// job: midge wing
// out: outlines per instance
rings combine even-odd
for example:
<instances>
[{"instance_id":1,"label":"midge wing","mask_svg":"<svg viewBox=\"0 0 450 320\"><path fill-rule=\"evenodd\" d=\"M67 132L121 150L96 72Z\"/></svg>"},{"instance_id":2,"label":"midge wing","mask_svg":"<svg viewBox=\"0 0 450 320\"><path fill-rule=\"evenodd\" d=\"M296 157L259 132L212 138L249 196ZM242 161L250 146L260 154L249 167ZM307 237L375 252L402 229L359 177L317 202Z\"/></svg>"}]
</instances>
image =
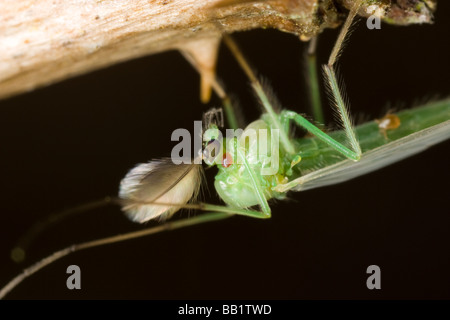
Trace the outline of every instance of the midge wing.
<instances>
[{"instance_id":1,"label":"midge wing","mask_svg":"<svg viewBox=\"0 0 450 320\"><path fill-rule=\"evenodd\" d=\"M280 186L279 191L286 191L290 190L297 191L301 191L344 182L386 166L420 152L438 143L450 138L450 120L409 135L374 149L363 154L359 162L354 162L350 160L346 160L313 172L292 181L283 186Z\"/></svg>"},{"instance_id":2,"label":"midge wing","mask_svg":"<svg viewBox=\"0 0 450 320\"><path fill-rule=\"evenodd\" d=\"M165 159L153 160L147 163L138 165L129 171L125 177L121 182L120 186L119 197L124 200L122 209L132 221L142 223L156 218L163 219L168 218L181 208L178 207L147 204L151 202L186 204L189 200L197 198L202 180L202 166L197 164L174 164L170 158Z\"/></svg>"}]
</instances>

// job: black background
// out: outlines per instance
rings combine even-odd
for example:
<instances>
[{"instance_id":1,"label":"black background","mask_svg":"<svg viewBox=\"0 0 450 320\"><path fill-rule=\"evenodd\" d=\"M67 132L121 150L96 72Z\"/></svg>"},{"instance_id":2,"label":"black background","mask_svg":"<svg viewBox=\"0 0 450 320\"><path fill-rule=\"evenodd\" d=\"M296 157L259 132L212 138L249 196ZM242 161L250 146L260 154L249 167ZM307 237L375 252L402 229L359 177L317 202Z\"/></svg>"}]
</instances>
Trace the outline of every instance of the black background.
<instances>
[{"instance_id":1,"label":"black background","mask_svg":"<svg viewBox=\"0 0 450 320\"><path fill-rule=\"evenodd\" d=\"M18 299L100 299L107 298L138 299L339 299L450 298L449 249L450 240L448 147L447 141L419 155L344 184L290 195L291 200L272 204L272 219L263 221L242 217L165 233L76 253L55 263L28 279L7 297ZM169 138L175 128L193 129L193 120L201 120L202 111L221 102L215 100L206 107L199 102L199 76L178 52L166 52L115 66L0 102L1 189L2 203L0 218L0 285L4 284L21 270L9 260L9 251L16 241L34 222L50 213L108 195L116 195L121 178L137 163L168 155L173 145ZM364 114L366 118L380 117L390 107L410 107L425 99L448 96L450 92L449 2L440 0L435 25L393 27L383 24L381 30L367 30L364 20L353 34L340 62L353 114ZM301 112L309 112L301 61L306 45L293 36L272 30L260 30L235 34L236 38L254 67L269 80L283 106ZM27 265L66 245L143 228L128 221L116 206L83 214L48 231L33 244ZM247 121L257 119L259 110L246 79L227 50L221 47L217 74L241 102ZM82 290L71 291L66 288L66 267L72 264L80 265L82 273ZM382 273L382 289L374 292L366 288L366 268L371 264L380 265ZM337 36L337 30L328 30L319 38L319 61L324 64ZM203 200L218 203L211 186ZM211 183L214 173L213 168L207 174Z\"/></svg>"}]
</instances>

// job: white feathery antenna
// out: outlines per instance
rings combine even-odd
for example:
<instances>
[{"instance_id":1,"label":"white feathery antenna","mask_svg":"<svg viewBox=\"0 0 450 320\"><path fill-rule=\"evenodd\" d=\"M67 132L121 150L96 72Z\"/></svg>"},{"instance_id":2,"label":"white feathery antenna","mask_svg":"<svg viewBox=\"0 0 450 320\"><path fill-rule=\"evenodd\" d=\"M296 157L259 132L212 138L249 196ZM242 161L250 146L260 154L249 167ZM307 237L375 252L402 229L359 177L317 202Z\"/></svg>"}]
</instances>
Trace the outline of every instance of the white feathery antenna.
<instances>
[{"instance_id":1,"label":"white feathery antenna","mask_svg":"<svg viewBox=\"0 0 450 320\"><path fill-rule=\"evenodd\" d=\"M181 208L179 207L170 205L166 206L147 204L151 202L173 203L182 205L188 203L190 200L195 201L198 196L203 176L203 171L202 166L194 163L194 161L190 164L174 164L170 158L155 160L143 164L139 164L129 171L125 177L121 182L120 186L119 197L124 200L122 209L130 219L136 222L143 223L153 219L165 220L169 218Z\"/></svg>"}]
</instances>

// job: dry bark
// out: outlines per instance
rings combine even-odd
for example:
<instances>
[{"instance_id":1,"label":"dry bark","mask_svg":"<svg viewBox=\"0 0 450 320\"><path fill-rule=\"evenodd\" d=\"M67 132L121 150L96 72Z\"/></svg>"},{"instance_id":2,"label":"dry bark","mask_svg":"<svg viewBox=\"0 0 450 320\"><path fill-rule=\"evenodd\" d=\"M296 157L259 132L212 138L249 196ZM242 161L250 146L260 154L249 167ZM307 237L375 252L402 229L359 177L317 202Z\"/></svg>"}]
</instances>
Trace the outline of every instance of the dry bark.
<instances>
[{"instance_id":1,"label":"dry bark","mask_svg":"<svg viewBox=\"0 0 450 320\"><path fill-rule=\"evenodd\" d=\"M338 26L345 16L344 7L350 7L356 0L153 0L1 0L0 5L0 99L30 90L120 62L154 53L175 49L181 50L197 62L204 79L210 78L214 71L218 46L222 32L229 33L257 28L274 28L295 34L303 40L307 40L325 29ZM391 0L378 0L383 10L390 9ZM364 16L368 16L364 5L359 13ZM400 7L399 13L406 12Z\"/></svg>"}]
</instances>

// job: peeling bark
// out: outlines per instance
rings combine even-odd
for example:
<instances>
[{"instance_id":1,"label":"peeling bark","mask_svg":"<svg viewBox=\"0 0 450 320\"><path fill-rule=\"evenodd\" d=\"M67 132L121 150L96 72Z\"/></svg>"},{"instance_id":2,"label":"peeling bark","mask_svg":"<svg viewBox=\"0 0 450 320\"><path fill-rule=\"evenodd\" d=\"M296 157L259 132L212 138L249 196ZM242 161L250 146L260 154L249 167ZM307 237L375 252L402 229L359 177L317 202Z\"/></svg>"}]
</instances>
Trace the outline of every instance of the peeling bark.
<instances>
[{"instance_id":1,"label":"peeling bark","mask_svg":"<svg viewBox=\"0 0 450 320\"><path fill-rule=\"evenodd\" d=\"M205 66L201 77L211 77L215 64L218 44L222 33L227 33L258 28L274 28L297 35L303 40L307 40L326 29L338 26L345 16L345 9L353 4L355 0L157 0L136 0L132 1L114 0L6 0L0 2L0 99L24 92L68 78L131 59L168 50L181 50L197 60L197 64ZM376 0L386 6L390 5L391 0ZM365 17L367 13L364 5L360 13ZM405 12L404 8L396 6L397 12ZM389 17L390 21L395 23L396 18ZM202 98L207 98L206 88Z\"/></svg>"}]
</instances>

